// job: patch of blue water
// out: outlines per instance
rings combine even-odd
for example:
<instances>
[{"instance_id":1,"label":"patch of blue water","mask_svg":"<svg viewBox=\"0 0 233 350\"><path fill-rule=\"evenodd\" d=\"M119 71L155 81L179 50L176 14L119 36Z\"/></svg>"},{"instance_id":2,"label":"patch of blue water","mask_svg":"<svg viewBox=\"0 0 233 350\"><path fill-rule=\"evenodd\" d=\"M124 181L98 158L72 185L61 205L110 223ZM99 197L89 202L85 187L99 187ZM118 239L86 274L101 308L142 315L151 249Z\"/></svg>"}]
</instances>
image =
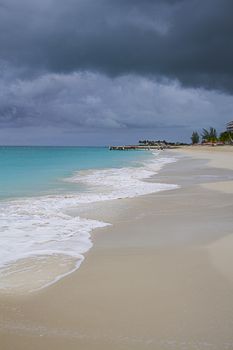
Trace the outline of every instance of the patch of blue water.
<instances>
[{"instance_id":1,"label":"patch of blue water","mask_svg":"<svg viewBox=\"0 0 233 350\"><path fill-rule=\"evenodd\" d=\"M6 199L51 194L59 194L72 191L85 191L84 185L65 182L64 179L72 175L75 171L90 169L115 168L119 168L127 166L139 166L142 161L152 156L150 152L146 151L129 151L125 152L115 151L109 151L108 148L100 147L8 147L2 146L0 149L0 199Z\"/></svg>"}]
</instances>

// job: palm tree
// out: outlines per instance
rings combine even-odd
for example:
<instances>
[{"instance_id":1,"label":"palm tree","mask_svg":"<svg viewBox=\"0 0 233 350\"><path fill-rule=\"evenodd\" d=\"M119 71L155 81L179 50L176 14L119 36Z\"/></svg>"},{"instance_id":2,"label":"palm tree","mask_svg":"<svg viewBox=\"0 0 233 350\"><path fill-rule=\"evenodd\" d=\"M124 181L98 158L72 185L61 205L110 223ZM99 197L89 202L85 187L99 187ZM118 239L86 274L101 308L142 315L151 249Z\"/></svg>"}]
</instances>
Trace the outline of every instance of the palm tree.
<instances>
[{"instance_id":1,"label":"palm tree","mask_svg":"<svg viewBox=\"0 0 233 350\"><path fill-rule=\"evenodd\" d=\"M220 135L219 140L225 143L232 143L233 141L233 132L227 131L223 132Z\"/></svg>"},{"instance_id":2,"label":"palm tree","mask_svg":"<svg viewBox=\"0 0 233 350\"><path fill-rule=\"evenodd\" d=\"M194 131L192 134L191 138L192 144L198 144L200 139L198 132Z\"/></svg>"},{"instance_id":3,"label":"palm tree","mask_svg":"<svg viewBox=\"0 0 233 350\"><path fill-rule=\"evenodd\" d=\"M217 141L218 140L217 133L216 129L212 127L211 126L209 130L205 129L204 128L202 133L201 137L202 135L202 140L206 142L211 142L213 143Z\"/></svg>"}]
</instances>

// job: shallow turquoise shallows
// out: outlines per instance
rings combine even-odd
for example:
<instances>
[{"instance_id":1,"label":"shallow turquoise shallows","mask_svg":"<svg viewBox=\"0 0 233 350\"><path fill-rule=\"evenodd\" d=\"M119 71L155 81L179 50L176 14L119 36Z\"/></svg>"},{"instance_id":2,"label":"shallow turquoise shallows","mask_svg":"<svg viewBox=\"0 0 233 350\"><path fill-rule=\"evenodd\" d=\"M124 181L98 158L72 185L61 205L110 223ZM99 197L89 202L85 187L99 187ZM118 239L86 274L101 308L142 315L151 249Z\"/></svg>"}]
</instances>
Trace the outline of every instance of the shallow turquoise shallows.
<instances>
[{"instance_id":1,"label":"shallow turquoise shallows","mask_svg":"<svg viewBox=\"0 0 233 350\"><path fill-rule=\"evenodd\" d=\"M75 171L90 169L113 168L119 168L127 166L133 166L137 167L143 159L151 157L151 153L144 151L129 151L125 152L109 151L108 148L90 147L1 147L0 148L0 199L6 199L51 194L57 194L69 191L82 191L86 189L80 184L72 184L63 180L73 175Z\"/></svg>"}]
</instances>

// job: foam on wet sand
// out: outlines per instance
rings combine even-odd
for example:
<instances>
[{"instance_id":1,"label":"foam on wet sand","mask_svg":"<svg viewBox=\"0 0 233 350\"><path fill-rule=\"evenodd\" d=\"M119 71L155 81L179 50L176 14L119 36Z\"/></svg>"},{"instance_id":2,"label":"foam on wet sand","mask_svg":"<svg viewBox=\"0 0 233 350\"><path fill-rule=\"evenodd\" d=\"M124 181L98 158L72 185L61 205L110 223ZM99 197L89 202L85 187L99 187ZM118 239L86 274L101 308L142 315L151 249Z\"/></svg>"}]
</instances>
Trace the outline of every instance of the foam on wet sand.
<instances>
[{"instance_id":1,"label":"foam on wet sand","mask_svg":"<svg viewBox=\"0 0 233 350\"><path fill-rule=\"evenodd\" d=\"M233 305L232 300L233 284L230 254L232 250L233 205L232 194L205 188L199 182L211 181L212 174L215 183L230 179L233 175L227 166L232 156L231 152L224 167L221 161L221 171L208 166L208 155L203 158L196 151L191 157L181 150L173 156L180 155L178 162L169 165L160 170L157 180L161 183L177 183L180 187L173 191L163 191L117 201L110 201L103 206L97 203L92 208L86 209L89 219L113 223L112 226L96 229L94 236L94 247L88 254L80 269L59 282L26 297L12 296L0 296L0 339L3 350L15 349L34 350L50 349L63 350L124 350L128 349L179 350L233 350Z\"/></svg>"},{"instance_id":2,"label":"foam on wet sand","mask_svg":"<svg viewBox=\"0 0 233 350\"><path fill-rule=\"evenodd\" d=\"M84 183L89 187L89 192L71 193L64 195L36 197L5 202L1 203L0 222L1 239L0 254L0 291L13 292L17 290L27 291L25 286L29 285L28 292L34 291L43 287L43 280L45 287L77 269L84 259L84 254L92 247L91 232L95 229L111 225L99 219L93 220L82 217L74 209L71 215L71 208L76 208L80 210L85 205L89 206L93 203L100 203L121 198L133 198L137 196L178 188L176 184L153 183L144 181L158 172L164 165L175 162L175 157L162 157L155 153L150 162L146 161L138 167L112 168L108 169L80 171L66 181L77 183ZM60 263L55 270L50 263L57 259L62 256L62 266L67 262L66 266L59 269ZM42 278L43 270L46 275ZM24 269L25 264L29 267ZM12 291L10 289L12 284Z\"/></svg>"}]
</instances>

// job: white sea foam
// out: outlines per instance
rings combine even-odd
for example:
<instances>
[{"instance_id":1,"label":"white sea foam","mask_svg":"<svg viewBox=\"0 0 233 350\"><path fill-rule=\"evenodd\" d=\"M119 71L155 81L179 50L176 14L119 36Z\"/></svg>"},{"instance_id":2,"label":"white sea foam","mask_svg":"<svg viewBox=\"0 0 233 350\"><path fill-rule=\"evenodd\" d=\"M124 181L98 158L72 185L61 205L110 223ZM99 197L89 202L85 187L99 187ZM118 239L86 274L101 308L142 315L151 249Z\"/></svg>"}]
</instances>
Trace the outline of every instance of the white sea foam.
<instances>
[{"instance_id":1,"label":"white sea foam","mask_svg":"<svg viewBox=\"0 0 233 350\"><path fill-rule=\"evenodd\" d=\"M157 158L155 153L155 157L141 165L143 166L137 167L114 168L89 171L77 172L73 177L67 180L72 182L83 183L93 187L93 193L79 198L79 203L84 203L102 200L109 200L121 198L130 198L155 192L177 188L177 185L155 183L142 181L148 179L154 175L166 164L176 162L175 158Z\"/></svg>"},{"instance_id":2,"label":"white sea foam","mask_svg":"<svg viewBox=\"0 0 233 350\"><path fill-rule=\"evenodd\" d=\"M66 180L76 183L84 183L91 188L91 192L84 193L54 196L46 196L37 198L23 199L1 203L0 208L0 230L1 234L0 257L0 268L9 269L10 264L15 264L15 262L26 258L56 255L61 255L73 257L77 260L77 268L84 258L83 254L91 248L92 244L90 236L91 231L96 228L105 226L110 224L99 221L72 216L68 214L68 209L72 207L76 207L83 204L116 199L119 198L130 198L155 192L177 188L178 185L162 184L144 181L154 175L164 165L175 161L175 158L158 158L156 153L154 158L138 167L131 167L85 171L78 172L71 178Z\"/></svg>"}]
</instances>

